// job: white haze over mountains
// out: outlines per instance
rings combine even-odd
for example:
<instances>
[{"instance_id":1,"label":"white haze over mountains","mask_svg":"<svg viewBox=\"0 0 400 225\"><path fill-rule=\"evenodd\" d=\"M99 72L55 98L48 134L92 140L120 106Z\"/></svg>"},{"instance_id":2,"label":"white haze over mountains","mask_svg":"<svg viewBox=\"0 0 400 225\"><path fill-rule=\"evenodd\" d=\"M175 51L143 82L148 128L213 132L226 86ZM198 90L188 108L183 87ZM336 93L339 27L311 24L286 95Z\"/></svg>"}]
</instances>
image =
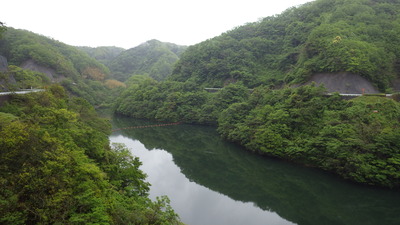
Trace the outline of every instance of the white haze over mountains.
<instances>
[{"instance_id":1,"label":"white haze over mountains","mask_svg":"<svg viewBox=\"0 0 400 225\"><path fill-rule=\"evenodd\" d=\"M13 0L11 1L2 1L1 6L2 10L0 21L13 28L28 30L60 41L70 45L95 47L100 46L116 46L126 48L132 48L148 40L155 39L165 42L169 42L181 45L192 45L213 37L246 23L257 21L261 18L278 14L291 7L303 4L312 0L281 0L277 1L257 0L204 0L200 1L176 0L115 0L111 1L97 0Z\"/></svg>"}]
</instances>

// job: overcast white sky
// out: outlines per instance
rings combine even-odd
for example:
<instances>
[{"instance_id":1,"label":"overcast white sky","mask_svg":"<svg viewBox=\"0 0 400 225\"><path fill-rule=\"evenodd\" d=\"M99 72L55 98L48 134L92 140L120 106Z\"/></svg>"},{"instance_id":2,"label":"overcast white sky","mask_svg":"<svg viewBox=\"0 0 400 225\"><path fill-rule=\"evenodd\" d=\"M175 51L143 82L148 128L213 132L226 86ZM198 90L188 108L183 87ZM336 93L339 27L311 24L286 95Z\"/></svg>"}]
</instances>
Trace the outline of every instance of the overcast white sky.
<instances>
[{"instance_id":1,"label":"overcast white sky","mask_svg":"<svg viewBox=\"0 0 400 225\"><path fill-rule=\"evenodd\" d=\"M192 45L216 36L233 28L249 22L254 22L264 17L281 13L285 9L303 4L313 0L279 0L275 1L261 0L142 0L24 0L4 0L0 5L1 9L0 20L8 26L20 29L24 29L53 38L70 45L95 47L100 46L116 46L128 49L152 39L183 45Z\"/></svg>"}]
</instances>

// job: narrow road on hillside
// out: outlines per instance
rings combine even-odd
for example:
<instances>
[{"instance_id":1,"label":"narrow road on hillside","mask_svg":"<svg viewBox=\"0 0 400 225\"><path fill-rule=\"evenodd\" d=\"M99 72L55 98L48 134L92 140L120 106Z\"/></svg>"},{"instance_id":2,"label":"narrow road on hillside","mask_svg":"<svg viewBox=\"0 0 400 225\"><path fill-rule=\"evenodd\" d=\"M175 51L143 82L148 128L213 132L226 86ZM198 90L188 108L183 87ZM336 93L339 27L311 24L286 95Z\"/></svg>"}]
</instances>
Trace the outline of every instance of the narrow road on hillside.
<instances>
[{"instance_id":1,"label":"narrow road on hillside","mask_svg":"<svg viewBox=\"0 0 400 225\"><path fill-rule=\"evenodd\" d=\"M45 91L45 89L24 89L19 91L5 92L0 92L0 95L5 95L20 94L26 94L30 93L37 92Z\"/></svg>"}]
</instances>

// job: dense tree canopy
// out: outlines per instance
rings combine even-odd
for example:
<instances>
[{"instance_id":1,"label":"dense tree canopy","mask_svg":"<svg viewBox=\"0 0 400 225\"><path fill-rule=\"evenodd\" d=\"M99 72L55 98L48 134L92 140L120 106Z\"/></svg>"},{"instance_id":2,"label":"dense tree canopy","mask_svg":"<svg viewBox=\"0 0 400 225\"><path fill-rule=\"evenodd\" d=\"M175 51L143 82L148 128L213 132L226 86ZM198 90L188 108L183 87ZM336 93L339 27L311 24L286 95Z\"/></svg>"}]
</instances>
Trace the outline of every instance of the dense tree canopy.
<instances>
[{"instance_id":1,"label":"dense tree canopy","mask_svg":"<svg viewBox=\"0 0 400 225\"><path fill-rule=\"evenodd\" d=\"M132 156L127 149L119 145L109 146L108 137L110 130L110 124L97 116L93 108L86 100L79 98L68 98L62 86L51 86L47 91L25 95L12 96L12 100L0 109L0 181L1 185L0 196L0 223L5 224L178 224L177 217L168 204L168 200L164 197L153 203L148 197L149 184L145 180L146 175L139 169L140 163L137 158Z\"/></svg>"},{"instance_id":2,"label":"dense tree canopy","mask_svg":"<svg viewBox=\"0 0 400 225\"><path fill-rule=\"evenodd\" d=\"M399 137L400 111L400 104L391 99L369 96L357 98L349 101L343 100L338 96L326 97L322 87L307 86L294 89L271 90L267 88L257 88L248 101L231 105L220 114L218 131L228 139L239 143L254 151L314 166L337 173L344 177L358 182L389 187L400 187L399 160L400 141Z\"/></svg>"},{"instance_id":3,"label":"dense tree canopy","mask_svg":"<svg viewBox=\"0 0 400 225\"><path fill-rule=\"evenodd\" d=\"M291 8L279 15L265 18L257 22L248 24L238 27L219 36L190 47L184 52L171 77L172 80L183 81L190 79L200 84L211 87L221 87L228 82L240 80L248 87L254 87L261 84L275 85L285 82L302 82L308 79L313 73L322 72L350 72L361 75L370 80L383 91L390 86L392 80L399 76L398 64L400 53L398 45L400 34L399 12L400 8L400 2L388 0L377 1L371 0L317 0L297 7Z\"/></svg>"},{"instance_id":4,"label":"dense tree canopy","mask_svg":"<svg viewBox=\"0 0 400 225\"><path fill-rule=\"evenodd\" d=\"M26 88L31 86L38 88L48 85L51 82L59 82L73 95L85 98L91 103L97 105L107 105L119 92L124 85L115 80L109 78L109 69L95 59L90 57L84 52L76 48L46 37L27 31L8 28L0 42L0 55L6 57L10 66L7 71L0 75L0 81L8 81L10 76L15 78L16 82L3 82L6 89ZM44 73L31 71L20 68L26 62L32 62L37 66L53 72L52 76L47 75L47 79Z\"/></svg>"},{"instance_id":5,"label":"dense tree canopy","mask_svg":"<svg viewBox=\"0 0 400 225\"><path fill-rule=\"evenodd\" d=\"M25 89L43 87L44 85L48 85L51 83L50 80L45 74L38 72L26 69L23 69L19 67L10 65L8 68L8 72L0 73L0 80L10 78L8 77L13 77L15 80L15 82L5 82L4 85L5 85L7 90L12 90Z\"/></svg>"},{"instance_id":6,"label":"dense tree canopy","mask_svg":"<svg viewBox=\"0 0 400 225\"><path fill-rule=\"evenodd\" d=\"M167 75L171 74L173 66L179 58L181 54L186 48L186 47L168 43L164 43L157 40L150 40L138 46L123 52L116 57L109 65L110 69L113 71L111 76L120 81L126 81L130 77L134 75L148 75L157 80L164 80Z\"/></svg>"},{"instance_id":7,"label":"dense tree canopy","mask_svg":"<svg viewBox=\"0 0 400 225\"><path fill-rule=\"evenodd\" d=\"M117 101L116 112L137 118L141 118L218 125L219 132L227 139L238 143L255 152L285 159L335 172L345 178L368 184L390 187L400 187L399 171L400 123L400 103L383 97L371 96L360 97L349 101L342 99L339 95L327 96L324 87L308 86L275 90L261 86L253 90L249 90L242 84L238 83L229 85L215 93L211 93L200 89L193 89L193 85L189 82L157 82L148 78L134 81L123 93Z\"/></svg>"},{"instance_id":8,"label":"dense tree canopy","mask_svg":"<svg viewBox=\"0 0 400 225\"><path fill-rule=\"evenodd\" d=\"M314 73L348 72L361 75L370 81L382 91L389 90L394 79L399 77L398 63L400 54L398 46L400 2L385 0L378 1L366 0L318 0L298 7L291 8L279 15L265 18L257 22L238 27L219 36L188 48L183 54L167 82L157 82L145 76L128 79L128 87L117 100L116 112L133 117L196 123L217 124L221 135L254 151L331 171L345 178L363 183L396 188L400 187L399 162L399 103L387 98L367 96L348 101L341 99L339 95L327 96L324 87L309 86L294 88L285 88L283 84L304 82ZM206 92L203 87L224 87L214 93Z\"/></svg>"},{"instance_id":9,"label":"dense tree canopy","mask_svg":"<svg viewBox=\"0 0 400 225\"><path fill-rule=\"evenodd\" d=\"M145 174L139 170L140 162L121 145L110 146L107 138L110 128L108 122L98 118L91 104L115 105L115 112L138 118L216 125L221 135L227 139L245 146L249 150L334 172L347 179L368 184L394 188L400 188L400 104L392 99L373 96L365 96L345 101L338 95L326 96L324 87L308 86L288 88L283 84L304 82L314 73L351 72L365 77L382 91L391 87L392 80L399 77L400 37L399 0L317 0L301 6L288 9L284 13L238 27L219 36L188 48L152 40L127 51L116 48L84 49L87 53L54 40L22 30L6 29L0 22L0 55L5 56L10 64L8 71L0 74L1 79L15 78L8 88L15 89L33 86L47 87L47 91L21 96L12 96L10 102L0 108L0 223L11 224L39 223L44 224L178 224L177 216L170 207L167 198L161 198L154 202L148 199L149 184L145 182ZM28 59L40 65L55 70L67 92L62 87L49 85L53 80L42 73L19 68ZM206 91L203 87L222 87L214 92ZM101 60L108 68L95 59Z\"/></svg>"},{"instance_id":10,"label":"dense tree canopy","mask_svg":"<svg viewBox=\"0 0 400 225\"><path fill-rule=\"evenodd\" d=\"M235 84L231 84L222 90L216 93L209 93L203 89L197 88L195 84L190 82L180 82L170 81L158 82L150 78L145 76L140 79L135 76L127 81L130 85L118 98L116 102L116 112L125 115L137 118L141 118L184 122L195 123L215 124L219 113L221 111L233 103L243 101L249 93L248 89L240 83Z\"/></svg>"},{"instance_id":11,"label":"dense tree canopy","mask_svg":"<svg viewBox=\"0 0 400 225\"><path fill-rule=\"evenodd\" d=\"M96 68L104 74L106 75L110 72L106 67L77 49L52 39L23 30L19 30L11 28L8 28L0 42L0 54L6 57L10 64L18 66L30 59L43 66L55 69L58 75L74 79L77 79L88 68Z\"/></svg>"},{"instance_id":12,"label":"dense tree canopy","mask_svg":"<svg viewBox=\"0 0 400 225\"><path fill-rule=\"evenodd\" d=\"M88 55L107 66L109 66L112 61L120 54L124 51L125 51L125 49L117 47L111 46L103 46L94 48L90 47L81 46L77 48L80 49L87 53Z\"/></svg>"}]
</instances>

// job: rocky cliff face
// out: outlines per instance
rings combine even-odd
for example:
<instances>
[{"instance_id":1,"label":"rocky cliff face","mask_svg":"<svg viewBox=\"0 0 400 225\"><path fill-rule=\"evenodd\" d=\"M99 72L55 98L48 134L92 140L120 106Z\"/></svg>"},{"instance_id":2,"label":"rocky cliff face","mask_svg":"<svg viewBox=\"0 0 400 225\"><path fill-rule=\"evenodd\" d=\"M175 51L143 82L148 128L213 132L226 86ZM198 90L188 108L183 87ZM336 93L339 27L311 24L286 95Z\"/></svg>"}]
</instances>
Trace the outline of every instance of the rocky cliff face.
<instances>
[{"instance_id":1,"label":"rocky cliff face","mask_svg":"<svg viewBox=\"0 0 400 225\"><path fill-rule=\"evenodd\" d=\"M3 56L0 55L0 91L10 91L11 88L12 90L13 83L14 85L16 83L15 78L11 75L3 72L6 72L8 68L8 64L7 59Z\"/></svg>"},{"instance_id":2,"label":"rocky cliff face","mask_svg":"<svg viewBox=\"0 0 400 225\"><path fill-rule=\"evenodd\" d=\"M3 56L0 55L0 72L2 72L7 71L8 65L7 59Z\"/></svg>"}]
</instances>

